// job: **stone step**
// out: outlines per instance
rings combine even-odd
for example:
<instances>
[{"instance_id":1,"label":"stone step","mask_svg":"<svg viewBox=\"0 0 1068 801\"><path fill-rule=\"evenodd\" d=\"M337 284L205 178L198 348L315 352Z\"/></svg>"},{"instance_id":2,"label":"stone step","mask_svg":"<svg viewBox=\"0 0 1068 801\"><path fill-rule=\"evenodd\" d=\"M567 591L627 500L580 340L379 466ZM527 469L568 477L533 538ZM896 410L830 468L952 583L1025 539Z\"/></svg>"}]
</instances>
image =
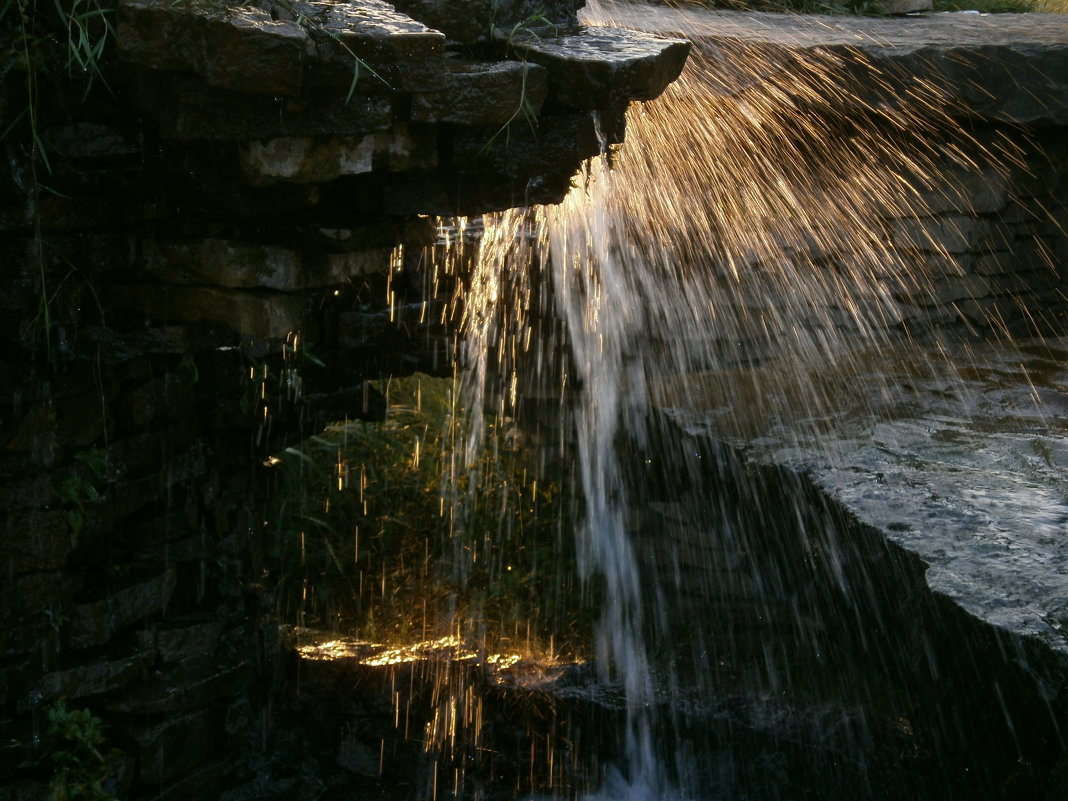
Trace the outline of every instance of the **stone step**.
<instances>
[{"instance_id":1,"label":"stone step","mask_svg":"<svg viewBox=\"0 0 1068 801\"><path fill-rule=\"evenodd\" d=\"M680 75L690 49L690 42L618 28L602 27L581 27L572 29L540 28L536 30L525 29L517 33L498 31L498 35L518 56L547 68L551 95L562 105L578 109L595 109L635 100L652 100Z\"/></svg>"}]
</instances>

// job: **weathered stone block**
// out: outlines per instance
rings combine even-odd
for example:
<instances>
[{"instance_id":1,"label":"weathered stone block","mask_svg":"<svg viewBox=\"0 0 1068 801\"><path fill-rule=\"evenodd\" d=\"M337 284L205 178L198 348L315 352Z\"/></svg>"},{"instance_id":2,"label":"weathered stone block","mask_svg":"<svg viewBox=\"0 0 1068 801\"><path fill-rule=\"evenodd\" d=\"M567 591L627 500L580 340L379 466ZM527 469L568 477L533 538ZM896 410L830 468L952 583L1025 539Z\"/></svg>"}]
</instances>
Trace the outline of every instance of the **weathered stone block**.
<instances>
[{"instance_id":1,"label":"weathered stone block","mask_svg":"<svg viewBox=\"0 0 1068 801\"><path fill-rule=\"evenodd\" d=\"M342 135L359 136L389 127L392 119L391 100L387 97L354 96L346 101L346 93L333 88L316 92L305 91L300 97L254 95L212 87L202 79L192 75L154 73L146 70L139 73L134 83L135 102L149 113L166 138L178 140L246 141L288 136Z\"/></svg>"},{"instance_id":2,"label":"weathered stone block","mask_svg":"<svg viewBox=\"0 0 1068 801\"><path fill-rule=\"evenodd\" d=\"M121 408L126 414L126 418L135 430L147 427L173 416L176 412L189 410L193 403L193 386L174 375L170 375L146 383L127 393L121 398Z\"/></svg>"},{"instance_id":3,"label":"weathered stone block","mask_svg":"<svg viewBox=\"0 0 1068 801\"><path fill-rule=\"evenodd\" d=\"M932 0L875 0L872 4L873 10L885 15L899 15L923 11L929 11L933 8Z\"/></svg>"},{"instance_id":4,"label":"weathered stone block","mask_svg":"<svg viewBox=\"0 0 1068 801\"><path fill-rule=\"evenodd\" d=\"M246 177L255 185L283 182L304 183L326 182L341 176L372 172L374 165L375 143L374 134L359 139L345 138L314 139L309 137L287 137L251 142L240 149L241 166Z\"/></svg>"},{"instance_id":5,"label":"weathered stone block","mask_svg":"<svg viewBox=\"0 0 1068 801\"><path fill-rule=\"evenodd\" d=\"M947 276L936 281L928 303L943 305L960 301L986 297L991 294L990 282L981 275L965 275L963 276Z\"/></svg>"},{"instance_id":6,"label":"weathered stone block","mask_svg":"<svg viewBox=\"0 0 1068 801\"><path fill-rule=\"evenodd\" d=\"M178 662L192 658L209 658L213 657L223 630L223 621L213 620L189 625L169 627L156 627L151 630L138 632L138 638L143 648L156 650L164 662Z\"/></svg>"},{"instance_id":7,"label":"weathered stone block","mask_svg":"<svg viewBox=\"0 0 1068 801\"><path fill-rule=\"evenodd\" d=\"M954 305L970 322L983 328L995 328L1002 330L1009 324L1011 333L1022 333L1022 331L1012 330L1012 326L1018 326L1021 319L1021 309L1020 302L1015 298L1004 296L969 299L960 301Z\"/></svg>"},{"instance_id":8,"label":"weathered stone block","mask_svg":"<svg viewBox=\"0 0 1068 801\"><path fill-rule=\"evenodd\" d=\"M492 171L503 177L537 176L542 173L562 173L573 175L584 160L599 154L601 150L596 124L591 114L546 117L541 120L536 130L532 130L524 121L518 120L503 131L496 127L459 127L455 129L452 144L452 159L460 171Z\"/></svg>"},{"instance_id":9,"label":"weathered stone block","mask_svg":"<svg viewBox=\"0 0 1068 801\"><path fill-rule=\"evenodd\" d=\"M314 43L309 52L314 72L309 79L324 81L345 90L355 78L372 86L380 85L384 88L407 90L436 81L445 42L445 35L401 13L383 0L355 0L339 3L328 0L293 0L291 10L311 23L306 28Z\"/></svg>"},{"instance_id":10,"label":"weathered stone block","mask_svg":"<svg viewBox=\"0 0 1068 801\"><path fill-rule=\"evenodd\" d=\"M434 244L437 238L437 231L433 219L427 216L396 222L384 222L372 226L333 228L318 228L305 234L310 249L338 252L392 248L396 245L403 244L407 247L429 245Z\"/></svg>"},{"instance_id":11,"label":"weathered stone block","mask_svg":"<svg viewBox=\"0 0 1068 801\"><path fill-rule=\"evenodd\" d=\"M978 242L982 241L990 232L990 221L962 215L948 215L933 218L917 219L905 219L890 221L889 226L893 243L896 247L916 249L924 251L937 252L942 250L952 253L962 253L976 248Z\"/></svg>"},{"instance_id":12,"label":"weathered stone block","mask_svg":"<svg viewBox=\"0 0 1068 801\"><path fill-rule=\"evenodd\" d=\"M92 122L80 122L48 129L43 138L53 150L69 158L85 159L135 155L141 152L141 144L136 129L118 127Z\"/></svg>"},{"instance_id":13,"label":"weathered stone block","mask_svg":"<svg viewBox=\"0 0 1068 801\"><path fill-rule=\"evenodd\" d=\"M205 799L218 797L219 790L228 766L226 760L208 764L195 770L161 790L155 795L151 797L151 801L188 801L192 799Z\"/></svg>"},{"instance_id":14,"label":"weathered stone block","mask_svg":"<svg viewBox=\"0 0 1068 801\"><path fill-rule=\"evenodd\" d=\"M415 93L412 97L411 115L414 120L422 122L447 122L468 125L502 125L512 121L522 122L539 114L548 92L547 73L543 67L525 62L506 61L488 64L479 64L447 62L443 88L433 93Z\"/></svg>"},{"instance_id":15,"label":"weathered stone block","mask_svg":"<svg viewBox=\"0 0 1068 801\"><path fill-rule=\"evenodd\" d=\"M585 5L585 0L492 0L397 0L394 4L396 8L445 34L451 40L467 44L492 40L495 29L509 29L533 24L570 26L577 23L577 10Z\"/></svg>"},{"instance_id":16,"label":"weathered stone block","mask_svg":"<svg viewBox=\"0 0 1068 801\"><path fill-rule=\"evenodd\" d=\"M173 568L155 578L112 593L102 600L73 607L70 612L70 618L67 630L67 642L72 649L80 649L104 644L116 633L127 626L163 610L173 594L176 586L176 573Z\"/></svg>"},{"instance_id":17,"label":"weathered stone block","mask_svg":"<svg viewBox=\"0 0 1068 801\"><path fill-rule=\"evenodd\" d=\"M356 775L377 776L379 772L379 752L354 736L349 735L343 738L339 747L336 762L339 766Z\"/></svg>"},{"instance_id":18,"label":"weathered stone block","mask_svg":"<svg viewBox=\"0 0 1068 801\"><path fill-rule=\"evenodd\" d=\"M45 674L37 684L37 690L45 703L61 698L73 700L102 694L122 689L144 673L151 664L153 657L152 652L143 652L127 658L118 660L107 660L62 671Z\"/></svg>"},{"instance_id":19,"label":"weathered stone block","mask_svg":"<svg viewBox=\"0 0 1068 801\"><path fill-rule=\"evenodd\" d=\"M264 244L211 238L189 242L146 241L143 246L145 269L163 280L173 283L213 284L229 288L266 288L289 292L340 284L355 276L388 269L391 248L383 248L337 253L317 254Z\"/></svg>"},{"instance_id":20,"label":"weathered stone block","mask_svg":"<svg viewBox=\"0 0 1068 801\"><path fill-rule=\"evenodd\" d=\"M71 546L67 512L61 509L32 509L12 512L7 518L4 538L7 569L17 574L61 569L65 565Z\"/></svg>"},{"instance_id":21,"label":"weathered stone block","mask_svg":"<svg viewBox=\"0 0 1068 801\"><path fill-rule=\"evenodd\" d=\"M1068 84L1056 77L1064 74L1068 63L1068 52L1062 47L1008 47L985 43L971 47L930 48L929 63L933 73L944 76L945 85L952 87L951 94L957 94L970 113L980 118L1022 124L1068 124ZM1025 85L1028 91L1020 91Z\"/></svg>"},{"instance_id":22,"label":"weathered stone block","mask_svg":"<svg viewBox=\"0 0 1068 801\"><path fill-rule=\"evenodd\" d=\"M53 801L55 796L49 784L41 781L22 779L16 779L5 783L5 787L0 788L0 801Z\"/></svg>"},{"instance_id":23,"label":"weathered stone block","mask_svg":"<svg viewBox=\"0 0 1068 801\"><path fill-rule=\"evenodd\" d=\"M204 710L180 717L170 717L158 723L135 723L130 726L130 733L140 747L140 756L138 781L142 784L166 784L185 774L195 770L214 756L220 740L221 729L219 714L211 710Z\"/></svg>"},{"instance_id":24,"label":"weathered stone block","mask_svg":"<svg viewBox=\"0 0 1068 801\"><path fill-rule=\"evenodd\" d=\"M937 185L923 189L921 195L923 214L939 214L949 212L963 212L969 214L999 213L1008 204L1009 184L1007 175L1002 171L989 167L967 166L943 162L940 166Z\"/></svg>"},{"instance_id":25,"label":"weathered stone block","mask_svg":"<svg viewBox=\"0 0 1068 801\"><path fill-rule=\"evenodd\" d=\"M220 10L205 6L177 4L163 0L121 0L118 7L116 37L119 56L122 60L159 70L193 70L212 85L239 91L270 95L298 95L302 86L304 57L309 41L306 30L294 22L273 20L269 14L253 6L243 5Z\"/></svg>"},{"instance_id":26,"label":"weathered stone block","mask_svg":"<svg viewBox=\"0 0 1068 801\"><path fill-rule=\"evenodd\" d=\"M992 276L1011 272L1015 266L1015 255L1010 251L991 251L976 255L973 269L978 274L986 276Z\"/></svg>"},{"instance_id":27,"label":"weathered stone block","mask_svg":"<svg viewBox=\"0 0 1068 801\"><path fill-rule=\"evenodd\" d=\"M195 446L179 454L171 454L164 469L154 474L115 483L109 491L113 497L114 511L121 516L128 515L157 501L166 494L169 488L186 482L204 473L206 468L202 449Z\"/></svg>"},{"instance_id":28,"label":"weathered stone block","mask_svg":"<svg viewBox=\"0 0 1068 801\"><path fill-rule=\"evenodd\" d=\"M432 169L437 166L437 143L435 130L427 126L395 123L389 131L377 132L358 139L346 137L313 138L301 137L288 137L248 143L240 149L241 166L246 177L255 185L279 183L325 183L343 176L364 174L376 171L395 172L418 169Z\"/></svg>"},{"instance_id":29,"label":"weathered stone block","mask_svg":"<svg viewBox=\"0 0 1068 801\"><path fill-rule=\"evenodd\" d=\"M1012 247L1014 270L1024 272L1045 272L1049 274L1056 274L1058 267L1058 261L1055 254L1056 242L1053 238L1037 236L1027 236L1016 240Z\"/></svg>"},{"instance_id":30,"label":"weathered stone block","mask_svg":"<svg viewBox=\"0 0 1068 801\"><path fill-rule=\"evenodd\" d=\"M25 676L30 672L30 661L24 660L13 664L7 664L0 668L0 704L6 704L14 700L16 695L24 693ZM3 758L0 758L0 764L4 763Z\"/></svg>"},{"instance_id":31,"label":"weathered stone block","mask_svg":"<svg viewBox=\"0 0 1068 801\"><path fill-rule=\"evenodd\" d=\"M169 436L160 431L151 431L131 435L120 441L113 443L117 454L116 458L124 467L127 475L137 475L157 468L161 465L167 451Z\"/></svg>"},{"instance_id":32,"label":"weathered stone block","mask_svg":"<svg viewBox=\"0 0 1068 801\"><path fill-rule=\"evenodd\" d=\"M0 483L0 510L7 511L14 509L27 509L35 507L42 507L48 504L53 494L52 485L47 474L42 473L35 475L29 475L23 479Z\"/></svg>"},{"instance_id":33,"label":"weathered stone block","mask_svg":"<svg viewBox=\"0 0 1068 801\"><path fill-rule=\"evenodd\" d=\"M1047 270L1011 272L988 277L992 294L1003 295L1032 296L1035 300L1035 305L1040 306L1049 304L1056 299L1055 293L1060 283L1059 277L1055 271Z\"/></svg>"},{"instance_id":34,"label":"weathered stone block","mask_svg":"<svg viewBox=\"0 0 1068 801\"><path fill-rule=\"evenodd\" d=\"M105 708L111 712L140 715L168 714L207 707L215 702L230 698L238 691L241 682L248 679L248 665L244 663L220 667L213 661L204 661L204 654L187 653L186 657L190 659L201 659L200 663L186 663L161 672L156 672L126 689L120 696L116 696L105 704Z\"/></svg>"},{"instance_id":35,"label":"weathered stone block","mask_svg":"<svg viewBox=\"0 0 1068 801\"><path fill-rule=\"evenodd\" d=\"M40 659L43 653L50 657L55 651L50 640L54 631L43 613L28 619L15 617L13 614L9 620L7 614L0 613L0 619L4 623L0 628L0 654L6 658L13 656L25 655L35 659Z\"/></svg>"},{"instance_id":36,"label":"weathered stone block","mask_svg":"<svg viewBox=\"0 0 1068 801\"><path fill-rule=\"evenodd\" d=\"M513 35L508 31L498 33L520 57L547 67L551 100L578 110L608 108L633 100L650 100L660 95L666 87L680 75L690 49L690 42L616 28L588 27L554 36L551 28Z\"/></svg>"},{"instance_id":37,"label":"weathered stone block","mask_svg":"<svg viewBox=\"0 0 1068 801\"><path fill-rule=\"evenodd\" d=\"M8 438L4 445L5 451L30 452L37 464L50 464L58 443L55 410L50 403L39 403L29 408L26 412L9 431Z\"/></svg>"},{"instance_id":38,"label":"weathered stone block","mask_svg":"<svg viewBox=\"0 0 1068 801\"><path fill-rule=\"evenodd\" d=\"M81 587L83 582L80 574L62 571L32 572L15 578L13 585L15 601L12 605L16 612L32 616L42 614L55 626L59 627L62 617L62 611Z\"/></svg>"},{"instance_id":39,"label":"weathered stone block","mask_svg":"<svg viewBox=\"0 0 1068 801\"><path fill-rule=\"evenodd\" d=\"M158 320L187 323L217 323L228 327L237 333L268 338L284 338L290 332L300 328L308 301L305 296L298 294L265 293L204 287L159 286L142 284L115 287L108 299L114 307L143 313Z\"/></svg>"},{"instance_id":40,"label":"weathered stone block","mask_svg":"<svg viewBox=\"0 0 1068 801\"><path fill-rule=\"evenodd\" d=\"M99 440L103 436L107 422L106 418L107 394L101 386L81 392L66 393L56 399L57 415L57 432L59 443L66 448L77 449L86 448Z\"/></svg>"}]
</instances>

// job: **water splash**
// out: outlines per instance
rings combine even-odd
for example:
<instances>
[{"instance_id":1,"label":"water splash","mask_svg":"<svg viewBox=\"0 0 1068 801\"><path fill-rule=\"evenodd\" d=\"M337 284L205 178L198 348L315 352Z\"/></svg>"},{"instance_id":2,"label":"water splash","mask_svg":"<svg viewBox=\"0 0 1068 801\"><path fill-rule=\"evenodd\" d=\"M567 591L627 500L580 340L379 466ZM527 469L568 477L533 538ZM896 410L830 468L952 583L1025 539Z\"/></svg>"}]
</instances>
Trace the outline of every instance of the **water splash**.
<instances>
[{"instance_id":1,"label":"water splash","mask_svg":"<svg viewBox=\"0 0 1068 801\"><path fill-rule=\"evenodd\" d=\"M875 103L863 86L885 84L884 78L859 55L727 42L698 41L684 76L659 99L629 112L627 146L590 163L569 197L558 207L507 212L486 218L481 254L464 300L473 406L494 408L500 418L518 414L517 386L559 397L564 441L573 449L585 507L577 537L582 575L603 588L595 655L604 680L621 685L627 710L622 763L605 778L603 797L645 799L694 794L693 786L676 788L654 749L655 711L672 677L657 677L647 638L664 626L655 594L648 592L630 515L636 504L625 462L642 461L649 418L655 407L706 405L711 381L732 425L745 428L747 413L820 425L840 408L841 387L864 386L851 403L874 413L895 396L868 368L872 353L889 344L932 336L927 319L913 317L909 301L932 296L940 263L953 270L950 254L920 225L912 246L902 246L894 221L920 219L933 196L966 209L968 200L939 180L946 162L983 172L1015 159L1009 144L993 156L957 129L937 89L918 82L902 104ZM610 13L594 8L587 22L611 25ZM702 22L684 17L690 28L675 33L700 36ZM811 380L819 372L834 376L834 381Z\"/></svg>"}]
</instances>

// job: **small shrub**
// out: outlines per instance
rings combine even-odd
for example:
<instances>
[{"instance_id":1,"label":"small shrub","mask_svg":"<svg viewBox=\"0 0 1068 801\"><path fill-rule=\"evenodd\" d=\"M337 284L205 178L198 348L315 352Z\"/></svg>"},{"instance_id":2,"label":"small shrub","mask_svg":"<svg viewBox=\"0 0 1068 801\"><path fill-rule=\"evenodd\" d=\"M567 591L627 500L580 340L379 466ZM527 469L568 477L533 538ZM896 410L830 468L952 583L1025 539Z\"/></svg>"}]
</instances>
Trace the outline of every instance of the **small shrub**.
<instances>
[{"instance_id":1,"label":"small shrub","mask_svg":"<svg viewBox=\"0 0 1068 801\"><path fill-rule=\"evenodd\" d=\"M109 785L115 765L122 753L115 748L103 753L105 739L101 721L87 709L67 709L65 702L61 699L47 710L48 723L47 736L53 749L51 756L53 771L50 787L52 801L116 801Z\"/></svg>"}]
</instances>

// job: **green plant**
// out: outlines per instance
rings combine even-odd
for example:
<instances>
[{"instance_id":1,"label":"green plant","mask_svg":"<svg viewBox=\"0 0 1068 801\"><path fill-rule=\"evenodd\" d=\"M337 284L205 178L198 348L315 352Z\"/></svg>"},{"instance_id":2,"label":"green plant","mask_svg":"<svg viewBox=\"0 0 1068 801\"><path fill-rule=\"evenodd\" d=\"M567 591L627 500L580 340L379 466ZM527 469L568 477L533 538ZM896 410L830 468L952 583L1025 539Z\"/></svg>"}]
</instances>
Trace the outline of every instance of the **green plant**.
<instances>
[{"instance_id":1,"label":"green plant","mask_svg":"<svg viewBox=\"0 0 1068 801\"><path fill-rule=\"evenodd\" d=\"M0 142L22 138L27 175L21 186L26 198L27 216L33 223L32 257L37 268L39 283L39 310L31 329L40 323L48 359L53 359L53 323L52 302L58 290L50 292L47 275L43 233L39 211L42 192L49 191L41 182L41 174L53 174L52 158L42 131L41 83L45 78L55 79L61 70L58 66L65 52L67 80L73 79L76 66L79 79L84 81L83 100L98 79L106 85L101 66L111 29L109 17L113 10L100 4L100 0L71 0L68 8L60 0L53 0L55 17L39 9L37 0L4 0L0 10L0 81L5 81L9 75L21 75L23 91L8 100L14 107L7 109L7 119L0 131Z\"/></svg>"},{"instance_id":2,"label":"green plant","mask_svg":"<svg viewBox=\"0 0 1068 801\"><path fill-rule=\"evenodd\" d=\"M524 70L521 81L520 96L515 111L489 139L481 149L480 154L485 153L503 133L507 142L511 127L520 117L525 119L532 133L536 133L537 115L528 97L527 90L527 82L528 72ZM521 33L534 38L540 38L538 31L547 28L556 29L555 25L543 14L538 13L533 15L513 25L506 38L506 51L514 51L514 42ZM526 58L520 58L521 63L526 64Z\"/></svg>"},{"instance_id":3,"label":"green plant","mask_svg":"<svg viewBox=\"0 0 1068 801\"><path fill-rule=\"evenodd\" d=\"M118 749L103 750L105 739L101 720L93 715L88 709L67 709L65 701L59 700L47 710L48 727L47 734L52 749L51 758L53 769L50 790L52 801L116 801L108 785L121 754Z\"/></svg>"},{"instance_id":4,"label":"green plant","mask_svg":"<svg viewBox=\"0 0 1068 801\"><path fill-rule=\"evenodd\" d=\"M73 75L75 66L86 79L83 98L89 94L97 78L107 87L107 82L100 66L112 31L109 16L113 13L113 9L101 6L98 0L70 0L70 9L64 9L63 0L53 0L59 18L65 22L67 37L66 45L68 74Z\"/></svg>"},{"instance_id":5,"label":"green plant","mask_svg":"<svg viewBox=\"0 0 1068 801\"><path fill-rule=\"evenodd\" d=\"M62 506L67 509L72 545L76 545L91 506L100 502L104 498L103 489L106 485L109 477L109 467L107 453L99 448L74 453L75 464L68 473L56 486L56 492Z\"/></svg>"}]
</instances>

